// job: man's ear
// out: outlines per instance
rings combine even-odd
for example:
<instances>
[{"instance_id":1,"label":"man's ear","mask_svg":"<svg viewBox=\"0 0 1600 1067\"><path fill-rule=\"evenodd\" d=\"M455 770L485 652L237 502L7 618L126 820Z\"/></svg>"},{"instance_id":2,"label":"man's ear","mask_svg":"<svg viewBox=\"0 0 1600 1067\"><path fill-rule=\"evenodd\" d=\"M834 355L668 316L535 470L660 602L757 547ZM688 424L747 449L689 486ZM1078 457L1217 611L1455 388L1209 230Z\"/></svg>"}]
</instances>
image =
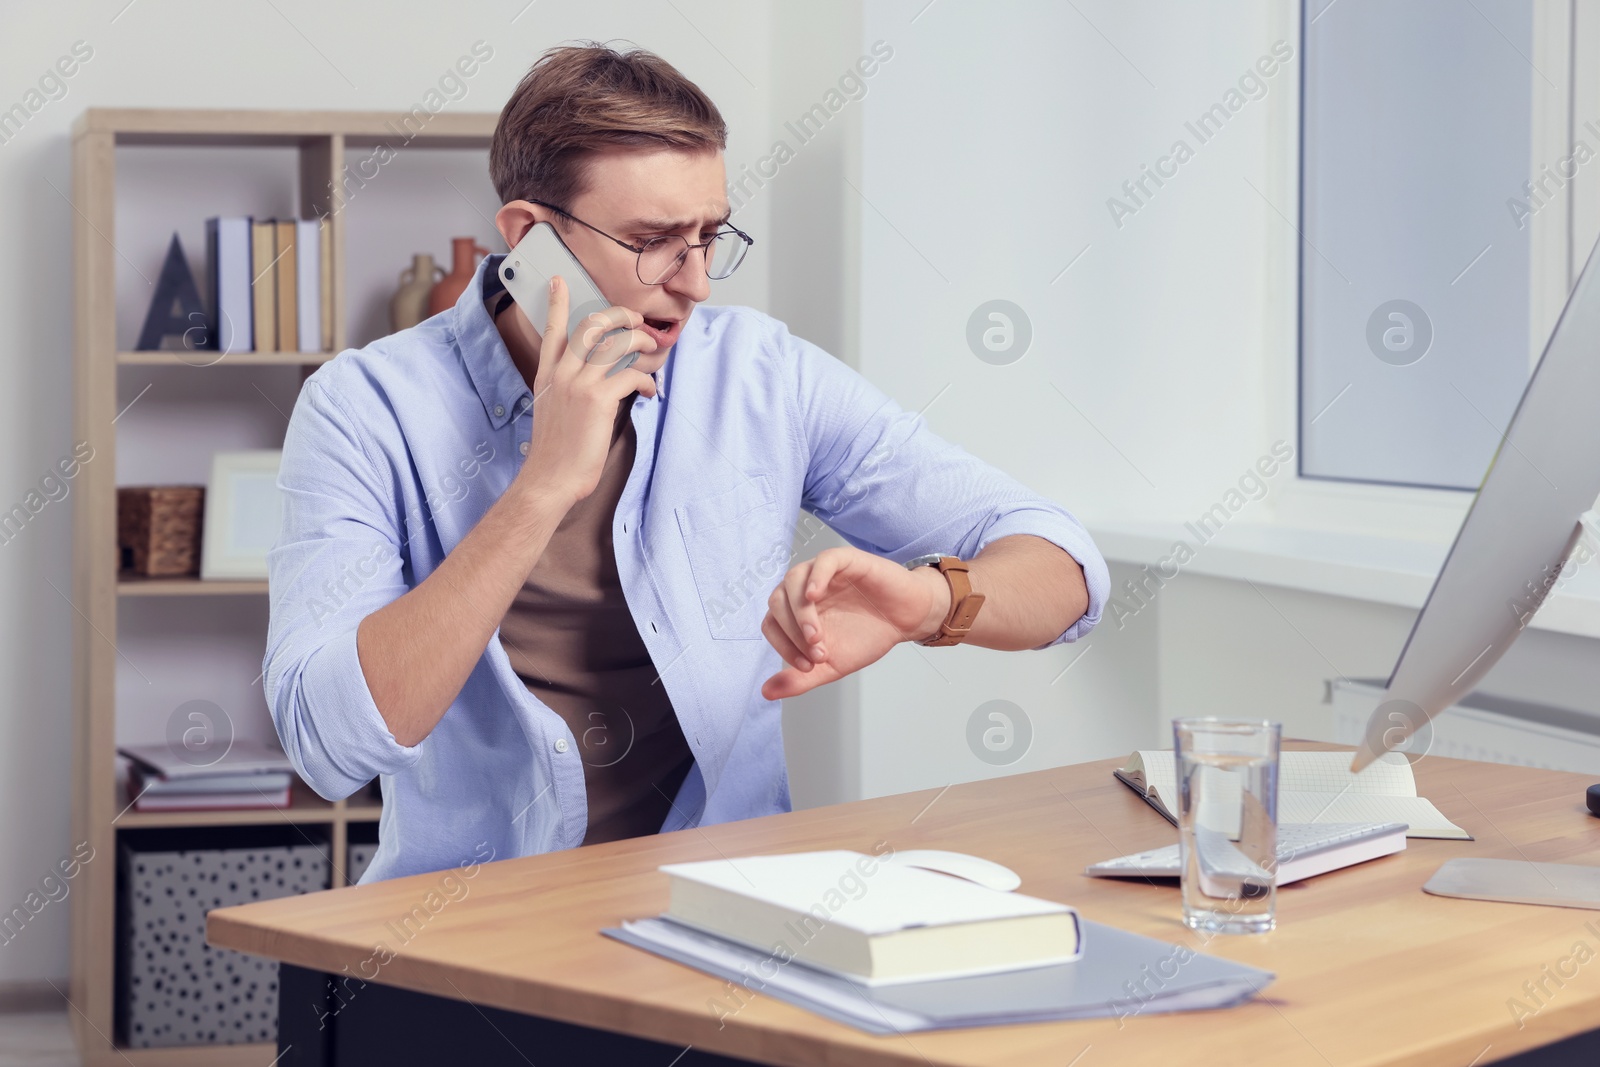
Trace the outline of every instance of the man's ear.
<instances>
[{"instance_id":1,"label":"man's ear","mask_svg":"<svg viewBox=\"0 0 1600 1067\"><path fill-rule=\"evenodd\" d=\"M527 200L518 200L509 201L501 207L495 217L495 225L509 249L514 248L535 224L542 221L550 221L552 214L548 209Z\"/></svg>"}]
</instances>

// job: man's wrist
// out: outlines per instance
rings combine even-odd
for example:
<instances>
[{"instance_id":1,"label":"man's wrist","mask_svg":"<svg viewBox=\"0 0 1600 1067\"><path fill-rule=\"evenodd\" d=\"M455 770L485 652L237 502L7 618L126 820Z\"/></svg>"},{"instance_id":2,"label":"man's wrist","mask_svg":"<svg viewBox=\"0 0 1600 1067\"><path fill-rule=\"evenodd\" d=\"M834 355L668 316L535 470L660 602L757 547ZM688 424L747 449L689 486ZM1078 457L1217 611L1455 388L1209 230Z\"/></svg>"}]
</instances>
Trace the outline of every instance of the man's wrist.
<instances>
[{"instance_id":1,"label":"man's wrist","mask_svg":"<svg viewBox=\"0 0 1600 1067\"><path fill-rule=\"evenodd\" d=\"M508 493L518 493L525 502L543 507L558 508L563 515L575 505L579 497L572 489L558 484L545 473L524 465L512 480Z\"/></svg>"},{"instance_id":2,"label":"man's wrist","mask_svg":"<svg viewBox=\"0 0 1600 1067\"><path fill-rule=\"evenodd\" d=\"M524 523L530 526L548 526L552 531L576 504L576 496L540 479L520 476L513 479L502 500L506 501Z\"/></svg>"},{"instance_id":3,"label":"man's wrist","mask_svg":"<svg viewBox=\"0 0 1600 1067\"><path fill-rule=\"evenodd\" d=\"M935 566L919 566L911 571L912 576L928 584L930 592L930 606L922 623L907 639L918 642L930 639L939 633L951 609L951 592L948 578Z\"/></svg>"}]
</instances>

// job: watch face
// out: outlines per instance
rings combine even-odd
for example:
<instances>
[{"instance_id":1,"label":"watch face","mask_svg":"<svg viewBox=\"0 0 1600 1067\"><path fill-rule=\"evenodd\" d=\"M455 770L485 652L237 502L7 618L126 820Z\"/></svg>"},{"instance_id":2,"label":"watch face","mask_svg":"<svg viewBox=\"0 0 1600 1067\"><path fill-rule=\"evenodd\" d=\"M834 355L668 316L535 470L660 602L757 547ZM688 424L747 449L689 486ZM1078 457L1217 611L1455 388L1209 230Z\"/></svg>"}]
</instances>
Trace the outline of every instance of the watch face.
<instances>
[{"instance_id":1,"label":"watch face","mask_svg":"<svg viewBox=\"0 0 1600 1067\"><path fill-rule=\"evenodd\" d=\"M908 561L905 565L908 569L913 569L920 566L931 565L937 565L943 557L943 553L935 553L918 556Z\"/></svg>"}]
</instances>

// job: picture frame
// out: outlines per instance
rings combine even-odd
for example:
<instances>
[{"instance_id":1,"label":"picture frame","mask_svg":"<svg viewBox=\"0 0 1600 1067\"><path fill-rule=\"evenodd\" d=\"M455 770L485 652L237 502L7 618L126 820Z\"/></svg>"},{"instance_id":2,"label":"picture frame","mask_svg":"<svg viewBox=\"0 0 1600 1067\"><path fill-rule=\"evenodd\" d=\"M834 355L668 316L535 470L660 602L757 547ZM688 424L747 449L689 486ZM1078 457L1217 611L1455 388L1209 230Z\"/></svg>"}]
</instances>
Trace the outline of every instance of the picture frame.
<instances>
[{"instance_id":1,"label":"picture frame","mask_svg":"<svg viewBox=\"0 0 1600 1067\"><path fill-rule=\"evenodd\" d=\"M267 554L278 537L282 516L282 499L276 483L282 454L278 449L214 453L210 480L205 497L200 576L202 580L257 580L267 578Z\"/></svg>"}]
</instances>

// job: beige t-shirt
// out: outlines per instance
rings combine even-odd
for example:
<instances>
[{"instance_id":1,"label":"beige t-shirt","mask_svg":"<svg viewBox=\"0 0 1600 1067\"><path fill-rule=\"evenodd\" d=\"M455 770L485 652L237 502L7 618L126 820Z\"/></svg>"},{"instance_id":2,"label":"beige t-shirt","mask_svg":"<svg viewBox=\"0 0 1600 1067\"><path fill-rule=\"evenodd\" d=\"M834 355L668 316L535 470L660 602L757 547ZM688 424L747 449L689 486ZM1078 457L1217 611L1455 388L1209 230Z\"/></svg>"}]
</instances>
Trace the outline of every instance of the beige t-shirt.
<instances>
[{"instance_id":1,"label":"beige t-shirt","mask_svg":"<svg viewBox=\"0 0 1600 1067\"><path fill-rule=\"evenodd\" d=\"M564 718L573 734L584 764L588 806L587 844L657 833L670 810L670 803L693 764L693 757L664 687L624 599L614 555L612 524L616 507L634 461L637 437L629 414L632 394L620 403L612 440L597 489L567 513L503 619L500 637L515 671L531 692Z\"/></svg>"}]
</instances>

